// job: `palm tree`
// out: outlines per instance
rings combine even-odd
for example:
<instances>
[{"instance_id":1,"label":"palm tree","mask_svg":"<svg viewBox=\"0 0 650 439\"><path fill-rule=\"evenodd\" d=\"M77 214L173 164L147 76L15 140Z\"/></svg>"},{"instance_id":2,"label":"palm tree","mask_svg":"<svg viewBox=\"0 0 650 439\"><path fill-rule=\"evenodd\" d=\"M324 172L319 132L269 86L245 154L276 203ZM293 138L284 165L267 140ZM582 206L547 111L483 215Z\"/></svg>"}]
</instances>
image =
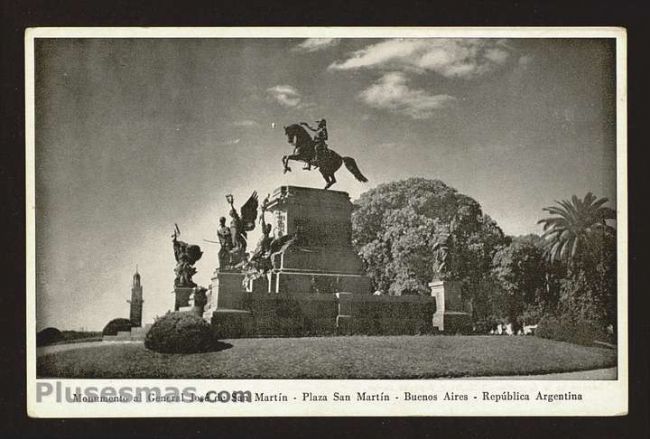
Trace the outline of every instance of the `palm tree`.
<instances>
[{"instance_id":1,"label":"palm tree","mask_svg":"<svg viewBox=\"0 0 650 439\"><path fill-rule=\"evenodd\" d=\"M599 199L590 192L581 200L574 194L571 200L556 201L560 206L553 206L542 209L555 216L539 220L538 224L543 223L543 237L546 241L546 252L550 261L561 260L571 264L579 256L585 253L595 241L608 235L613 236L615 232L614 228L606 224L607 219L615 219L615 210L602 206L608 201L605 197Z\"/></svg>"}]
</instances>

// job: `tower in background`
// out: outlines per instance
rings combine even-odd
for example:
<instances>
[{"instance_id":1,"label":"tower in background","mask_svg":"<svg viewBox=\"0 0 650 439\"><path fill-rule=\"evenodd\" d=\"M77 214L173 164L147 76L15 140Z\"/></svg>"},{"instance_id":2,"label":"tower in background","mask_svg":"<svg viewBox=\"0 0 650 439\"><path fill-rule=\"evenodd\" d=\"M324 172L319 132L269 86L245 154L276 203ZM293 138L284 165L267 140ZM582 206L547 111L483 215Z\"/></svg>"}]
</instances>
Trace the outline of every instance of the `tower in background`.
<instances>
[{"instance_id":1,"label":"tower in background","mask_svg":"<svg viewBox=\"0 0 650 439\"><path fill-rule=\"evenodd\" d=\"M142 327L142 321L143 297L142 291L141 278L136 266L136 271L133 277L132 287L131 292L131 300L127 300L130 304L130 319L132 327Z\"/></svg>"}]
</instances>

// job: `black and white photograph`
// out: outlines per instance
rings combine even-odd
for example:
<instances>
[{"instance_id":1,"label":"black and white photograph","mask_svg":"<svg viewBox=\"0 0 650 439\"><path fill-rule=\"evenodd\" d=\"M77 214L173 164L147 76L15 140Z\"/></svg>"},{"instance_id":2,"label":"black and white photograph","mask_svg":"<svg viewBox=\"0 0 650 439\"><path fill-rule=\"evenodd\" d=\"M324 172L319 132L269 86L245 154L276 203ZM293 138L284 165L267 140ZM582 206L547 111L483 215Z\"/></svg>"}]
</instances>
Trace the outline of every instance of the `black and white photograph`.
<instances>
[{"instance_id":1,"label":"black and white photograph","mask_svg":"<svg viewBox=\"0 0 650 439\"><path fill-rule=\"evenodd\" d=\"M170 403L203 416L244 416L255 405L256 416L368 414L370 404L393 415L496 414L507 407L514 414L621 414L627 408L627 240L624 29L553 29L316 28L204 29L34 29L27 35L27 54L28 376L31 413L37 416L136 413L163 417ZM160 387L154 397L136 386ZM219 414L202 403L223 403Z\"/></svg>"}]
</instances>

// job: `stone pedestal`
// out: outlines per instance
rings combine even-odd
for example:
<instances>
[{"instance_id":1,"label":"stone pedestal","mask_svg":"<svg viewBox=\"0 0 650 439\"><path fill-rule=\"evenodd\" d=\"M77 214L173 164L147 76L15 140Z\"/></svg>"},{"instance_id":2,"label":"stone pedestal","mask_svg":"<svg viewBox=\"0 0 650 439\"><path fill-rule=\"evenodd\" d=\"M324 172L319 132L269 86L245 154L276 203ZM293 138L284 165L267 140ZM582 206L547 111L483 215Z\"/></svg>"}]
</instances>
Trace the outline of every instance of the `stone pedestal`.
<instances>
[{"instance_id":1,"label":"stone pedestal","mask_svg":"<svg viewBox=\"0 0 650 439\"><path fill-rule=\"evenodd\" d=\"M143 327L131 328L131 339L134 340L144 340L148 331L151 328L152 324L147 324Z\"/></svg>"},{"instance_id":2,"label":"stone pedestal","mask_svg":"<svg viewBox=\"0 0 650 439\"><path fill-rule=\"evenodd\" d=\"M337 293L336 296L338 300L338 317L352 317L352 302L351 304L352 297L352 293Z\"/></svg>"},{"instance_id":3,"label":"stone pedestal","mask_svg":"<svg viewBox=\"0 0 650 439\"><path fill-rule=\"evenodd\" d=\"M243 295L247 293L242 283L244 279L244 274L235 272L221 271L216 271L212 279L212 284L208 294L208 303L205 309L215 309L219 308L234 309L241 309L243 304Z\"/></svg>"},{"instance_id":4,"label":"stone pedestal","mask_svg":"<svg viewBox=\"0 0 650 439\"><path fill-rule=\"evenodd\" d=\"M248 284L246 290L247 292L256 294L261 293L267 293L271 292L270 287L270 281L271 275L270 273L265 276L255 279Z\"/></svg>"},{"instance_id":5,"label":"stone pedestal","mask_svg":"<svg viewBox=\"0 0 650 439\"><path fill-rule=\"evenodd\" d=\"M197 288L194 292L192 298L192 312L196 314L199 317L203 317L204 312L207 302L207 291L202 288Z\"/></svg>"},{"instance_id":6,"label":"stone pedestal","mask_svg":"<svg viewBox=\"0 0 650 439\"><path fill-rule=\"evenodd\" d=\"M371 294L371 282L369 278L364 275L358 275L338 273L325 273L314 270L312 271L274 270L270 277L269 291L276 293L309 294L317 293L320 294L333 294L339 292L352 292L356 294Z\"/></svg>"},{"instance_id":7,"label":"stone pedestal","mask_svg":"<svg viewBox=\"0 0 650 439\"><path fill-rule=\"evenodd\" d=\"M370 279L363 273L361 260L354 249L351 240L352 231L351 218L352 206L347 193L343 192L291 186L282 186L273 192L267 209L272 215L273 232L277 236L298 233L298 240L282 254L276 256L272 262L274 269L270 280L269 291L276 293L305 294L316 293L324 294L344 291L356 294L371 294Z\"/></svg>"},{"instance_id":8,"label":"stone pedestal","mask_svg":"<svg viewBox=\"0 0 650 439\"><path fill-rule=\"evenodd\" d=\"M174 311L178 311L182 308L190 307L190 295L194 292L194 288L189 287L175 287L173 292L175 295L175 302Z\"/></svg>"},{"instance_id":9,"label":"stone pedestal","mask_svg":"<svg viewBox=\"0 0 650 439\"><path fill-rule=\"evenodd\" d=\"M362 263L351 243L352 226L351 221L352 204L347 193L292 186L283 186L274 190L266 209L271 215L269 219L274 237L297 233L299 238L284 252L275 256L272 269L266 277L257 279L246 286L242 286L243 275L237 272L217 270L213 278L206 309L242 309L245 294L266 294L270 293L295 295L314 294L332 294L343 291L363 295L371 294L371 282L362 269Z\"/></svg>"},{"instance_id":10,"label":"stone pedestal","mask_svg":"<svg viewBox=\"0 0 650 439\"><path fill-rule=\"evenodd\" d=\"M464 330L466 326L471 326L471 307L462 299L462 292L461 283L457 281L451 281L433 280L429 285L431 292L431 296L435 297L436 305L436 311L433 316L433 326L440 331L455 330ZM451 319L461 327L457 328L445 327L445 322L449 323Z\"/></svg>"}]
</instances>

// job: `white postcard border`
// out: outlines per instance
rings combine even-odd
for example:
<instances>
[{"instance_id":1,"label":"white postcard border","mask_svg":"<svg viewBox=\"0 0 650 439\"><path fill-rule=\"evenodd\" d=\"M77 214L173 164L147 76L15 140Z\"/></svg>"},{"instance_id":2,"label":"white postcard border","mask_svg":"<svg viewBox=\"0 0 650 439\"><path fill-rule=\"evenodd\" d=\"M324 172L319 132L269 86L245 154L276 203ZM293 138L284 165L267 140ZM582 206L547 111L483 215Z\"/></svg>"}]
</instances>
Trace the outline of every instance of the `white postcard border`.
<instances>
[{"instance_id":1,"label":"white postcard border","mask_svg":"<svg viewBox=\"0 0 650 439\"><path fill-rule=\"evenodd\" d=\"M26 361L27 407L29 416L50 418L101 417L293 416L610 416L627 414L628 409L628 285L627 136L627 42L625 29L612 27L467 27L445 28L410 27L245 27L201 28L31 28L25 32L26 178ZM433 37L498 38L616 38L617 164L618 293L618 379L609 381L486 380L466 379L381 380L138 380L36 379L36 356L35 199L35 160L34 39L39 38L308 38L378 38L429 38ZM38 385L62 389L65 394L65 388L146 387L195 387L198 395L213 391L249 390L254 393L283 394L289 398L286 403L259 402L245 403L150 402L112 403L72 403L49 397L37 403L37 389ZM302 402L303 392L318 394L331 394L335 392L354 395L358 392L392 395L392 401ZM538 393L553 394L569 392L582 395L582 400L548 402L534 400L525 403L521 400L483 401L483 391L492 394L528 394L532 400ZM439 400L427 403L404 401L404 392L438 395ZM446 392L471 395L469 401L441 401Z\"/></svg>"}]
</instances>

